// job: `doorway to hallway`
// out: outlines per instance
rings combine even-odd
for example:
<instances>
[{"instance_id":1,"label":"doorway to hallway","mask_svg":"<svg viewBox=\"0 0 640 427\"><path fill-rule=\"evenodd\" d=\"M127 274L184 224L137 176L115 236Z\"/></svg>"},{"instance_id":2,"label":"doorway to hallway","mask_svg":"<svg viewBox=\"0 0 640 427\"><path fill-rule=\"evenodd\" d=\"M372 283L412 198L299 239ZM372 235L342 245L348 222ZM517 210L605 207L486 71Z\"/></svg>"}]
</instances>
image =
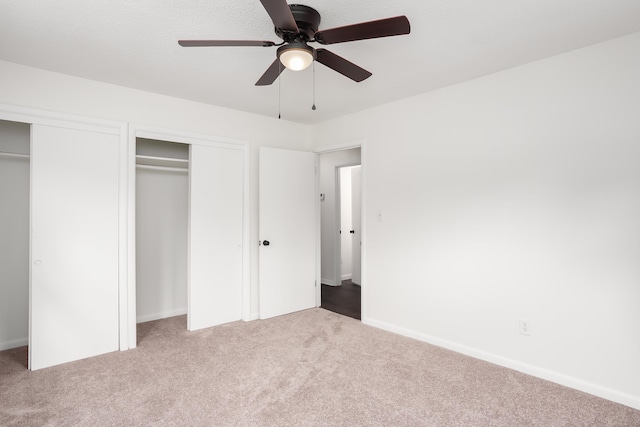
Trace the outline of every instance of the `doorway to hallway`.
<instances>
[{"instance_id":1,"label":"doorway to hallway","mask_svg":"<svg viewBox=\"0 0 640 427\"><path fill-rule=\"evenodd\" d=\"M361 218L361 148L357 147L324 153L319 156L320 175L319 173L321 209L321 272L320 307L360 320L362 316L361 289L362 282L361 273L361 247L362 241Z\"/></svg>"},{"instance_id":2,"label":"doorway to hallway","mask_svg":"<svg viewBox=\"0 0 640 427\"><path fill-rule=\"evenodd\" d=\"M350 279L342 281L341 286L336 286L322 285L321 307L334 312L350 317L361 320L361 286L354 284Z\"/></svg>"}]
</instances>

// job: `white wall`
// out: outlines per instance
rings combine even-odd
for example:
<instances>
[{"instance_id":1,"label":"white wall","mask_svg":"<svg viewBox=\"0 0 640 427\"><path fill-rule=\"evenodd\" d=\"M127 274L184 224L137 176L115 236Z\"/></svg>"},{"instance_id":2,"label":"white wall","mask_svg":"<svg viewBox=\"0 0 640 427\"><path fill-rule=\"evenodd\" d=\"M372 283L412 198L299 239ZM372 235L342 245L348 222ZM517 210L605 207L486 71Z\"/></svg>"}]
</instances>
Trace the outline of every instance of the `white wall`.
<instances>
[{"instance_id":1,"label":"white wall","mask_svg":"<svg viewBox=\"0 0 640 427\"><path fill-rule=\"evenodd\" d=\"M409 335L575 387L640 409L640 78L640 32L635 34L313 126L314 147L364 138L366 146L366 269L367 285L365 322ZM518 318L531 319L533 331L531 337L518 334ZM384 222L376 221L376 210L383 210Z\"/></svg>"},{"instance_id":2,"label":"white wall","mask_svg":"<svg viewBox=\"0 0 640 427\"><path fill-rule=\"evenodd\" d=\"M28 305L29 289L29 223L30 167L29 158L2 156L0 153L0 273L0 334L0 350L27 345L28 339L29 309ZM0 152L30 154L30 127L26 124L0 121Z\"/></svg>"},{"instance_id":3,"label":"white wall","mask_svg":"<svg viewBox=\"0 0 640 427\"><path fill-rule=\"evenodd\" d=\"M319 156L320 183L320 192L325 194L325 200L321 202L321 279L322 283L336 286L340 284L336 282L335 248L337 236L335 235L336 225L336 173L335 168L339 166L353 165L360 164L360 148L342 150L324 153Z\"/></svg>"},{"instance_id":4,"label":"white wall","mask_svg":"<svg viewBox=\"0 0 640 427\"><path fill-rule=\"evenodd\" d=\"M310 139L308 126L180 99L74 77L6 62L0 60L0 103L30 107L103 119L113 120L180 131L208 134L217 137L238 139L250 142L250 180L251 278L251 311L254 318L258 318L258 221L257 210L258 194L257 169L258 147L263 146L308 150Z\"/></svg>"}]
</instances>

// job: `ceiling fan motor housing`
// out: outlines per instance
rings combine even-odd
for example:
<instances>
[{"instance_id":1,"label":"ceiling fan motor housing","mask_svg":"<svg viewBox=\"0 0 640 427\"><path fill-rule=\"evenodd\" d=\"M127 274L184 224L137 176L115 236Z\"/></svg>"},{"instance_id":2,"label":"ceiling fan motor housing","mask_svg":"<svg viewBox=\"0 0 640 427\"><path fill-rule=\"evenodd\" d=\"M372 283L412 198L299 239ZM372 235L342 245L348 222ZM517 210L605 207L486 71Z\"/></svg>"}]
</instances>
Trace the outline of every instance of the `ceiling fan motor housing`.
<instances>
[{"instance_id":1,"label":"ceiling fan motor housing","mask_svg":"<svg viewBox=\"0 0 640 427\"><path fill-rule=\"evenodd\" d=\"M296 40L306 42L313 39L315 34L318 30L320 25L321 19L319 12L309 6L296 4L291 4L289 6L298 27L299 33L295 34L289 31L278 28L275 28L275 34L286 42L291 42Z\"/></svg>"}]
</instances>

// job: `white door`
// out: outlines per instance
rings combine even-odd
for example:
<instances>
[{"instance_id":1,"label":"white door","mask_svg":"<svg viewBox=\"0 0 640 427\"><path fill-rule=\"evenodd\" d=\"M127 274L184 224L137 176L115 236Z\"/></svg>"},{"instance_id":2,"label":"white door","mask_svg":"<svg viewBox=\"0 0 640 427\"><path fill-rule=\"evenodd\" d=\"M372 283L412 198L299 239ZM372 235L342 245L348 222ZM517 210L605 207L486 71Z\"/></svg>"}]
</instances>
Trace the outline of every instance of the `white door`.
<instances>
[{"instance_id":1,"label":"white door","mask_svg":"<svg viewBox=\"0 0 640 427\"><path fill-rule=\"evenodd\" d=\"M118 350L119 346L118 286L119 135L39 125L33 125L31 132L31 245L29 367L33 370Z\"/></svg>"},{"instance_id":2,"label":"white door","mask_svg":"<svg viewBox=\"0 0 640 427\"><path fill-rule=\"evenodd\" d=\"M189 260L188 283L188 330L195 330L242 319L242 253L243 199L243 150L194 145L190 146L189 196L189 232L188 255Z\"/></svg>"},{"instance_id":3,"label":"white door","mask_svg":"<svg viewBox=\"0 0 640 427\"><path fill-rule=\"evenodd\" d=\"M352 279L353 270L352 269L352 248L354 243L352 217L352 194L351 173L352 167L342 167L338 169L339 171L339 179L338 179L340 191L340 218L340 254L341 272L339 284L343 281Z\"/></svg>"},{"instance_id":4,"label":"white door","mask_svg":"<svg viewBox=\"0 0 640 427\"><path fill-rule=\"evenodd\" d=\"M269 148L261 148L259 162L259 237L261 244L259 250L260 284L260 318L264 319L309 308L316 307L316 214L315 153Z\"/></svg>"},{"instance_id":5,"label":"white door","mask_svg":"<svg viewBox=\"0 0 640 427\"><path fill-rule=\"evenodd\" d=\"M354 231L352 243L352 283L360 285L361 283L361 198L361 166L358 166L351 169L351 183L352 189L351 193L352 197L352 228Z\"/></svg>"}]
</instances>

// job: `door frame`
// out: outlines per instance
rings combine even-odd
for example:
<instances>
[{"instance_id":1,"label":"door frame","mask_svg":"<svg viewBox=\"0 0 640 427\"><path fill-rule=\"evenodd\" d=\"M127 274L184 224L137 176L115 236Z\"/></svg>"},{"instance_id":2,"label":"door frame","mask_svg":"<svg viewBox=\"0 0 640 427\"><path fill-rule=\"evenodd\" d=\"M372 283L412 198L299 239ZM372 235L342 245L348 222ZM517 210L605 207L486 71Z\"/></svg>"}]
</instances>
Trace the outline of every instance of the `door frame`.
<instances>
[{"instance_id":1,"label":"door frame","mask_svg":"<svg viewBox=\"0 0 640 427\"><path fill-rule=\"evenodd\" d=\"M127 217L127 234L126 239L128 256L127 261L127 296L126 319L128 340L127 345L129 349L137 347L136 299L135 212L136 195L135 191L136 165L136 138L142 138L186 144L194 144L212 147L236 149L243 151L243 193L242 246L242 321L251 320L250 253L250 236L249 232L250 218L250 166L249 145L248 141L210 135L162 128L137 124L131 124L129 128L127 156L127 198L128 202Z\"/></svg>"},{"instance_id":2,"label":"door frame","mask_svg":"<svg viewBox=\"0 0 640 427\"><path fill-rule=\"evenodd\" d=\"M362 243L361 252L361 320L364 322L366 318L366 260L366 214L365 216L366 208L366 139L362 138L315 148L313 152L320 155L336 151L340 151L355 148L361 148L360 161L360 165L362 169L361 204L361 241ZM320 203L316 203L316 208L317 212L316 219L316 279L316 283L321 284L321 229ZM316 290L317 307L321 306L321 285ZM320 174L316 174L316 187L319 188L320 184ZM334 267L336 271L339 271L338 267Z\"/></svg>"}]
</instances>

